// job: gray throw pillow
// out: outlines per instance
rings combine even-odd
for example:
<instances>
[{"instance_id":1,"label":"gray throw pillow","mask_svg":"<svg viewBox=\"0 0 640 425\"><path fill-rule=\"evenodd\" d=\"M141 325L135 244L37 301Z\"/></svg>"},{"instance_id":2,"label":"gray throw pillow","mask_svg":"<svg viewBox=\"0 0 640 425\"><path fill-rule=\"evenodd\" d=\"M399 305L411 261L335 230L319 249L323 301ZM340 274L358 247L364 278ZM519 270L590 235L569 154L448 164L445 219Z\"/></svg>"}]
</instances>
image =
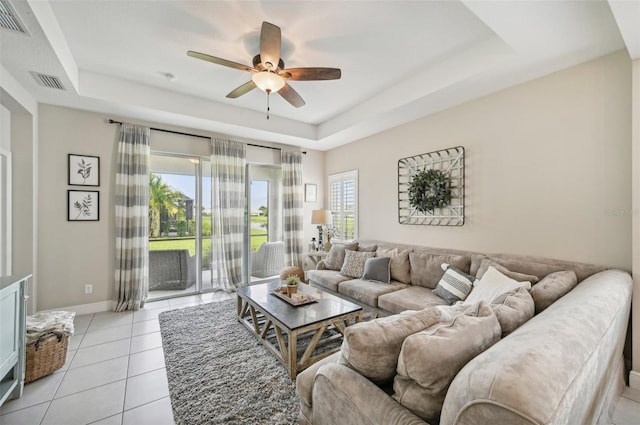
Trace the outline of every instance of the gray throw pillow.
<instances>
[{"instance_id":1,"label":"gray throw pillow","mask_svg":"<svg viewBox=\"0 0 640 425\"><path fill-rule=\"evenodd\" d=\"M434 307L416 311L409 310L390 316L376 319L366 322L361 322L345 328L343 342L341 348L341 354L338 362L358 372L362 375L376 383L380 383L391 380L396 373L398 358L403 342L407 336L427 328L439 322L443 314L441 309Z\"/></svg>"},{"instance_id":2,"label":"gray throw pillow","mask_svg":"<svg viewBox=\"0 0 640 425\"><path fill-rule=\"evenodd\" d=\"M342 267L344 262L345 254L346 249L352 250L356 250L358 246L358 243L334 243L331 248L324 261L326 269L339 271Z\"/></svg>"},{"instance_id":3,"label":"gray throw pillow","mask_svg":"<svg viewBox=\"0 0 640 425\"><path fill-rule=\"evenodd\" d=\"M510 278L520 282L528 281L533 285L539 281L539 278L537 276L523 273L515 272L502 265L491 259L483 259L481 264L476 274L477 279L481 279L486 272L490 266L494 268L503 274Z\"/></svg>"},{"instance_id":4,"label":"gray throw pillow","mask_svg":"<svg viewBox=\"0 0 640 425\"><path fill-rule=\"evenodd\" d=\"M452 265L463 271L468 272L471 260L469 256L442 254L436 254L424 252L411 252L409 255L411 274L411 285L426 287L430 289L435 289L437 285L444 273L441 266L444 262Z\"/></svg>"},{"instance_id":5,"label":"gray throw pillow","mask_svg":"<svg viewBox=\"0 0 640 425\"><path fill-rule=\"evenodd\" d=\"M541 312L567 293L577 285L577 276L573 270L552 273L544 277L540 282L533 286L530 292L535 305L535 315Z\"/></svg>"},{"instance_id":6,"label":"gray throw pillow","mask_svg":"<svg viewBox=\"0 0 640 425\"><path fill-rule=\"evenodd\" d=\"M515 330L534 316L534 301L528 290L522 287L510 292L502 294L491 302L491 307L496 315L502 330L502 337L506 336Z\"/></svg>"},{"instance_id":7,"label":"gray throw pillow","mask_svg":"<svg viewBox=\"0 0 640 425\"><path fill-rule=\"evenodd\" d=\"M472 276L449 264L443 262L442 267L445 271L437 286L433 291L433 293L446 301L451 305L459 301L464 301L471 291L476 278Z\"/></svg>"},{"instance_id":8,"label":"gray throw pillow","mask_svg":"<svg viewBox=\"0 0 640 425\"><path fill-rule=\"evenodd\" d=\"M379 281L385 283L390 283L390 267L391 257L375 257L373 258L369 258L365 260L363 279L368 280Z\"/></svg>"},{"instance_id":9,"label":"gray throw pillow","mask_svg":"<svg viewBox=\"0 0 640 425\"><path fill-rule=\"evenodd\" d=\"M343 265L339 273L344 276L358 278L362 278L364 271L364 266L367 259L375 256L375 252L366 252L368 251L361 252L349 250L345 250L345 257Z\"/></svg>"},{"instance_id":10,"label":"gray throw pillow","mask_svg":"<svg viewBox=\"0 0 640 425\"><path fill-rule=\"evenodd\" d=\"M422 331L412 334L404 340L398 360L397 373L394 379L394 391L393 398L406 408L429 423L437 423L450 383L462 368L472 359L490 347L500 339L501 331L500 325L492 309L483 301L448 321L444 321Z\"/></svg>"}]
</instances>

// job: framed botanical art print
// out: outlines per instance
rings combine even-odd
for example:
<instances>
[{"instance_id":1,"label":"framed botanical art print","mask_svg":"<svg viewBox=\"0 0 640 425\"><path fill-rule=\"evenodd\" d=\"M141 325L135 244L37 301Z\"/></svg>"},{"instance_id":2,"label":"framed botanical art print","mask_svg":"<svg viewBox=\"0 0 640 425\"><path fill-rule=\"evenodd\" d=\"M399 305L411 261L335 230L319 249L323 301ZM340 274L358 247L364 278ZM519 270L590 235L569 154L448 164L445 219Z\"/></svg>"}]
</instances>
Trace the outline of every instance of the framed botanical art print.
<instances>
[{"instance_id":1,"label":"framed botanical art print","mask_svg":"<svg viewBox=\"0 0 640 425\"><path fill-rule=\"evenodd\" d=\"M316 202L317 200L317 185L315 184L305 184L305 202Z\"/></svg>"},{"instance_id":2,"label":"framed botanical art print","mask_svg":"<svg viewBox=\"0 0 640 425\"><path fill-rule=\"evenodd\" d=\"M100 164L100 158L96 156L69 154L68 157L68 185L91 186L100 186L100 172L99 168Z\"/></svg>"},{"instance_id":3,"label":"framed botanical art print","mask_svg":"<svg viewBox=\"0 0 640 425\"><path fill-rule=\"evenodd\" d=\"M99 191L68 190L68 212L67 221L99 221Z\"/></svg>"}]
</instances>

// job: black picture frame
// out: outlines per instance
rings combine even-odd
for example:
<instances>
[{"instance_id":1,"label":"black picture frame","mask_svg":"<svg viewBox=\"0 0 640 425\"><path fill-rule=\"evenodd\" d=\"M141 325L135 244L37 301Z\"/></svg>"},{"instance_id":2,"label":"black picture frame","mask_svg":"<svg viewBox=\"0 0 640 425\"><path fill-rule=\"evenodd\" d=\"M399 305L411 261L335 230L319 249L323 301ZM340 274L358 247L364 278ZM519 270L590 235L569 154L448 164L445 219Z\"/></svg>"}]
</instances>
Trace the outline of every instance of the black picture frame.
<instances>
[{"instance_id":1,"label":"black picture frame","mask_svg":"<svg viewBox=\"0 0 640 425\"><path fill-rule=\"evenodd\" d=\"M75 186L89 186L100 187L100 158L97 156L73 154L68 154L68 185Z\"/></svg>"},{"instance_id":2,"label":"black picture frame","mask_svg":"<svg viewBox=\"0 0 640 425\"><path fill-rule=\"evenodd\" d=\"M99 199L100 191L67 190L67 221L81 222L82 221L99 221Z\"/></svg>"}]
</instances>

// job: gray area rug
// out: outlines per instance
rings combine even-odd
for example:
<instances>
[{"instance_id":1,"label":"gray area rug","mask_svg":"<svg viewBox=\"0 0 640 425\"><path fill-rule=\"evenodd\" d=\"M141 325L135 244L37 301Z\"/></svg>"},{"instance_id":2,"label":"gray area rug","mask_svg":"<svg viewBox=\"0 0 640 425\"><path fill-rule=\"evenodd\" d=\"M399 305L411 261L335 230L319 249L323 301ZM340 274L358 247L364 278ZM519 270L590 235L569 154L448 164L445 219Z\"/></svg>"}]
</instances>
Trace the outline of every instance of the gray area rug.
<instances>
[{"instance_id":1,"label":"gray area rug","mask_svg":"<svg viewBox=\"0 0 640 425\"><path fill-rule=\"evenodd\" d=\"M201 305L161 313L159 319L171 400L176 425L219 424L296 424L299 410L299 399L295 392L295 385L289 378L285 369L278 361L236 318L236 300Z\"/></svg>"}]
</instances>

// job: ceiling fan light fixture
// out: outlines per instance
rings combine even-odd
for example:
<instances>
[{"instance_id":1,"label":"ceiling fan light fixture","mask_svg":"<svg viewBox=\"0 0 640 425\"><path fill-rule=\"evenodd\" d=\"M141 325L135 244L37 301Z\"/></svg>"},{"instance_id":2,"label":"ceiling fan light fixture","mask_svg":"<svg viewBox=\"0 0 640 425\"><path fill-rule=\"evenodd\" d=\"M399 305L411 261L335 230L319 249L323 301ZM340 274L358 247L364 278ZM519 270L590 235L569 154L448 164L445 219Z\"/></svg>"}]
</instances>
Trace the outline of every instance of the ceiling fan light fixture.
<instances>
[{"instance_id":1,"label":"ceiling fan light fixture","mask_svg":"<svg viewBox=\"0 0 640 425\"><path fill-rule=\"evenodd\" d=\"M274 93L280 90L285 84L284 79L274 72L266 71L262 71L253 74L252 79L256 86L265 92L270 93Z\"/></svg>"}]
</instances>

